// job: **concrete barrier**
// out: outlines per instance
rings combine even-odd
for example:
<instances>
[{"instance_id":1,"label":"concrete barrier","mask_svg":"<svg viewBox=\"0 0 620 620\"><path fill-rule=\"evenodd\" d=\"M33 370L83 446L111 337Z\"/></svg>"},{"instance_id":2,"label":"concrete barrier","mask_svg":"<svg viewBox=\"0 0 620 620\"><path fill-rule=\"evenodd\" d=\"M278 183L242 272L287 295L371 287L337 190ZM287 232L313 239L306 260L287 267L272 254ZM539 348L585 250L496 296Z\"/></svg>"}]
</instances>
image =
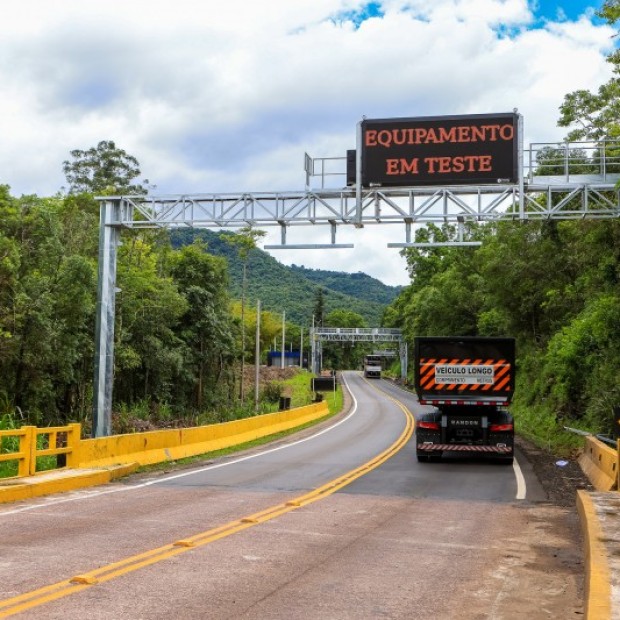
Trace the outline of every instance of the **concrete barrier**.
<instances>
[{"instance_id":1,"label":"concrete barrier","mask_svg":"<svg viewBox=\"0 0 620 620\"><path fill-rule=\"evenodd\" d=\"M196 427L117 435L92 439L80 439L80 424L47 428L25 427L13 430L0 431L0 437L14 437L19 446L16 451L0 454L0 461L18 461L17 476L0 480L13 480L41 474L36 470L37 458L45 456L61 456L66 459L66 467L70 469L91 469L130 464L147 465L189 457L242 444L285 431L291 430L324 417L329 413L327 403L323 402L278 412L255 416L229 422Z\"/></svg>"},{"instance_id":2,"label":"concrete barrier","mask_svg":"<svg viewBox=\"0 0 620 620\"><path fill-rule=\"evenodd\" d=\"M327 403L322 402L284 411L217 424L197 427L145 432L82 440L79 445L75 461L78 467L102 467L132 463L147 465L180 459L234 446L298 427L326 416L329 412Z\"/></svg>"},{"instance_id":3,"label":"concrete barrier","mask_svg":"<svg viewBox=\"0 0 620 620\"><path fill-rule=\"evenodd\" d=\"M586 620L600 620L612 618L612 579L609 561L610 552L591 494L580 489L577 493L577 507L581 523L584 543L585 573L584 603Z\"/></svg>"},{"instance_id":4,"label":"concrete barrier","mask_svg":"<svg viewBox=\"0 0 620 620\"><path fill-rule=\"evenodd\" d=\"M19 467L18 476L0 478L0 504L103 484L133 472L140 466L174 460L243 444L250 441L294 429L327 416L329 412L327 404L323 402L284 411L225 423L197 427L122 435L93 439L80 440L80 424L74 424L67 427L42 428L30 427L3 432L1 436L13 437L19 441L19 450L2 455L2 461L11 460L18 461ZM36 457L66 455L67 466L44 472L36 472ZM61 446L55 446L57 434L62 434ZM37 449L37 437L41 435L48 435L47 439L40 441Z\"/></svg>"},{"instance_id":5,"label":"concrete barrier","mask_svg":"<svg viewBox=\"0 0 620 620\"><path fill-rule=\"evenodd\" d=\"M585 441L584 452L579 458L579 464L590 480L593 486L599 491L609 491L618 489L618 466L619 450L609 446L592 436L586 436Z\"/></svg>"}]
</instances>

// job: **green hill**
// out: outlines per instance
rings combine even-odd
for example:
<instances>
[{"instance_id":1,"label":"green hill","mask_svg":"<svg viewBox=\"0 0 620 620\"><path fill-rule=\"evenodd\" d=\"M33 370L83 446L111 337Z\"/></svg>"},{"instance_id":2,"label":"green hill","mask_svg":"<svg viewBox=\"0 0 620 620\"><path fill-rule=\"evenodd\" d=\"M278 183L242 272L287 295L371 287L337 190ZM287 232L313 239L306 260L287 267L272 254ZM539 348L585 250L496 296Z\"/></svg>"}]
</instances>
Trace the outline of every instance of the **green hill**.
<instances>
[{"instance_id":1,"label":"green hill","mask_svg":"<svg viewBox=\"0 0 620 620\"><path fill-rule=\"evenodd\" d=\"M369 326L379 326L384 308L399 294L401 288L386 286L379 281L363 273L350 274L346 273L308 269L296 266L287 267L265 252L257 248L251 251L248 260L248 301L253 304L260 298L263 309L275 312L286 312L287 320L302 325L310 326L317 292L320 287L324 290L326 313L336 309L346 309L357 313L365 318ZM241 297L242 266L235 249L220 238L220 233L207 230L188 229L171 231L171 240L174 248L191 243L196 238L200 238L207 244L210 254L226 257L229 265L230 289L233 297Z\"/></svg>"},{"instance_id":2,"label":"green hill","mask_svg":"<svg viewBox=\"0 0 620 620\"><path fill-rule=\"evenodd\" d=\"M404 287L389 286L363 272L349 273L307 268L303 266L292 265L291 268L293 272L327 289L367 301L387 305L391 303L402 291Z\"/></svg>"}]
</instances>

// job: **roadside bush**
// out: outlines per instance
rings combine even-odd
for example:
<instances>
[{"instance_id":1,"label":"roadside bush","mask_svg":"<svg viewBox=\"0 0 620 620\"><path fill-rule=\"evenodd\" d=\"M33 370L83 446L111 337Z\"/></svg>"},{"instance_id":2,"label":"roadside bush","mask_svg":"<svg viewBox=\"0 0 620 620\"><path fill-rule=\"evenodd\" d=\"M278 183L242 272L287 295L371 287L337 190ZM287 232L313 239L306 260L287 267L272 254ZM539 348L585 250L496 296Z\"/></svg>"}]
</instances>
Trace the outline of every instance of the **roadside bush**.
<instances>
[{"instance_id":1,"label":"roadside bush","mask_svg":"<svg viewBox=\"0 0 620 620\"><path fill-rule=\"evenodd\" d=\"M276 403L278 402L284 385L280 382L275 381L271 381L266 383L263 388L262 391L261 399L270 403Z\"/></svg>"}]
</instances>

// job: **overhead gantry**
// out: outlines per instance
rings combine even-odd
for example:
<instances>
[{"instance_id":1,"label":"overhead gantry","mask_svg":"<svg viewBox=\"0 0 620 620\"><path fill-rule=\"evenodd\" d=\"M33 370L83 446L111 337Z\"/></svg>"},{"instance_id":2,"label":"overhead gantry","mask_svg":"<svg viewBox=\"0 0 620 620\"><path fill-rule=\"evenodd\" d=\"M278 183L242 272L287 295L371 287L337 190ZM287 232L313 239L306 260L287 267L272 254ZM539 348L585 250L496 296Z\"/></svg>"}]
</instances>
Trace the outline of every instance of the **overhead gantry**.
<instances>
[{"instance_id":1,"label":"overhead gantry","mask_svg":"<svg viewBox=\"0 0 620 620\"><path fill-rule=\"evenodd\" d=\"M322 342L375 343L391 343L398 344L401 370L401 378L405 379L407 375L408 354L406 341L401 329L383 328L352 328L330 327L312 327L310 331L311 351L311 371L318 375L321 368L322 352Z\"/></svg>"},{"instance_id":2,"label":"overhead gantry","mask_svg":"<svg viewBox=\"0 0 620 620\"><path fill-rule=\"evenodd\" d=\"M602 141L596 143L537 143L524 150L520 141L515 147L515 181L509 182L499 179L494 183L456 185L364 186L358 173L353 183L346 169L351 157L313 158L305 156L306 188L300 191L185 194L166 196L100 196L100 237L93 417L93 436L102 436L111 434L111 422L117 253L122 229L205 227L221 229L247 227L281 227L280 245L266 245L264 249L328 249L354 246L335 242L338 226L362 227L391 224L404 236L386 245L393 248L424 247L435 244L414 242L414 226L449 223L457 225L460 237L447 245L473 246L481 243L466 237L466 223L487 223L505 220L615 219L620 217L620 194L616 185L620 175L620 142ZM287 230L300 226L328 226L331 233L330 244L287 244ZM356 162L358 172L362 164L358 150ZM309 187L317 178L319 187Z\"/></svg>"}]
</instances>

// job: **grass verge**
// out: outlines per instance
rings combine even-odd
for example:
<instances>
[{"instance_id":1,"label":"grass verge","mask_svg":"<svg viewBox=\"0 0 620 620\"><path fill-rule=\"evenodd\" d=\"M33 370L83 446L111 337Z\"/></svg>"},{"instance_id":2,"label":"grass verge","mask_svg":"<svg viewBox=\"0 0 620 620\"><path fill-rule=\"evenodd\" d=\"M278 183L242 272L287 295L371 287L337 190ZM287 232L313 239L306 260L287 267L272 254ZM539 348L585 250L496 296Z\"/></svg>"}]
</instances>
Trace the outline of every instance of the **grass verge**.
<instances>
[{"instance_id":1,"label":"grass verge","mask_svg":"<svg viewBox=\"0 0 620 620\"><path fill-rule=\"evenodd\" d=\"M525 406L514 402L510 409L515 419L515 426L517 432L540 448L545 450L549 453L559 457L570 457L584 447L583 437L565 430L563 423L557 420L556 416L552 414L543 407L532 405Z\"/></svg>"}]
</instances>

